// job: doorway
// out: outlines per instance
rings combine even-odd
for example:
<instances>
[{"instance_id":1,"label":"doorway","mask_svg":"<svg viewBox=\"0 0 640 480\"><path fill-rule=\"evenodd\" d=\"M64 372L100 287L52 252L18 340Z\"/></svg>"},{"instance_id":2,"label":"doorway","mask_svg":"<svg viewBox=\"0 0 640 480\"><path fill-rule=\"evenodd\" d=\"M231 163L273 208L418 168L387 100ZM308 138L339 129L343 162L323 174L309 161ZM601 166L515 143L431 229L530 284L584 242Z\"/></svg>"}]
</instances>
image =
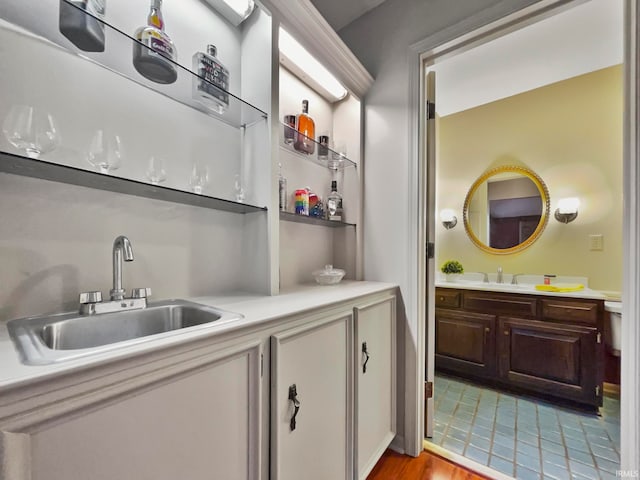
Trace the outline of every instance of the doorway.
<instances>
[{"instance_id":1,"label":"doorway","mask_svg":"<svg viewBox=\"0 0 640 480\"><path fill-rule=\"evenodd\" d=\"M513 454L511 457L511 466L502 466L505 468L495 468L509 475L516 475L518 472L517 454L522 450L528 450L525 446L527 442L522 442L523 446L518 449L518 438L514 437L510 439L505 440L495 434L504 432L495 432L495 428L503 423L498 422L497 418L500 414L500 409L496 410L501 404L505 404L507 408L505 416L509 417L509 421L513 420L514 426L514 431L517 431L518 422L523 428L531 426L526 420L530 420L534 416L536 420L536 426L539 434L542 428L540 423L544 418L544 425L549 426L551 421L546 418L547 407L550 408L557 421L558 427L558 431L563 441L556 444L566 451L564 459L567 474L573 474L580 475L579 472L583 472L587 478L610 478L606 475L615 475L614 464L620 459L612 458L605 458L604 451L599 451L604 455L601 457L595 453L601 445L595 444L592 446L587 444L587 453L590 459L584 456L581 457L582 462L577 457L580 455L576 454L576 458L571 458L567 455L572 447L564 442L565 437L564 430L564 423L569 423L566 438L570 440L571 427L579 427L579 429L575 428L573 430L581 430L586 441L589 439L588 433L590 429L602 427L607 435L609 435L610 445L617 455L620 449L619 440L616 447L615 438L610 438L616 436L616 429L613 428L610 436L606 427L610 424L616 426L615 416L619 414L619 404L617 404L606 401L603 410L604 416L602 417L603 421L615 419L603 425L598 424L590 425L589 421L583 422L581 418L576 418L573 411L566 410L569 420L564 418L563 414L553 410L553 406L538 401L536 397L521 397L515 396L487 388L480 388L478 391L478 383L471 383L466 380L462 380L451 377L435 377L435 401L432 405L436 413L436 419L435 423L431 425L437 433L437 427L443 427L439 425L437 415L441 400L444 400L444 410L451 410L449 413L453 421L459 424L466 423L462 421L466 416L468 421L483 417L478 415L481 409L494 409L493 428L490 432L491 436L488 440L492 443L494 438L501 439L502 443L507 443L511 440L511 445L503 445L508 448L500 449L500 442L496 442L485 445L486 450L478 449L469 449L477 457L476 461L484 460L484 454L478 452L481 450L487 454L485 465L496 466L501 462L496 461L495 465L491 465L491 460L494 455L493 447L496 446L495 455L496 459L500 458L508 460L507 450L512 450ZM450 255L464 255L459 252L467 253L474 251L479 254L482 253L478 250L474 250L475 248L467 239L462 226L462 208L460 208L461 200L459 205L439 204L438 201L443 200L439 194L436 202L435 211L438 212L442 209L451 208L455 211L457 206L458 219L459 223L457 233L455 229L452 231L457 234L457 237L452 236L450 231L445 231L436 220L435 230L440 232L436 234L436 261L435 266L438 268L440 261L448 260ZM495 272L498 266L502 266L504 271L513 274L522 272L520 270L522 262L504 257L492 257L484 255L483 261L467 260L471 271ZM497 164L508 162L519 162L531 166L532 162L532 157L512 156L512 158L500 158L498 154L490 155L486 155L482 158L478 158L480 155L478 145L479 139L477 138L470 142L472 148L468 148L467 154L474 162L485 161L479 171L481 172L493 162ZM457 198L464 197L465 193L469 186L478 175L474 174L469 178L465 177L466 172L463 164L459 164L451 167L458 172L455 180L446 185L447 190L457 194ZM563 82L567 82L575 77L580 77L587 74L583 72L582 74L569 76L563 79L533 87L527 87L524 92L513 92L504 97L513 101L516 97L531 96L535 94L537 90L544 89L546 85L551 85L556 87ZM463 454L472 445L470 441L473 434L472 427L477 426L477 431L483 431L482 428L488 425L476 425L473 421L468 423L471 429L455 435L459 437L465 435L464 439L452 437L451 440L457 440L463 444L462 451L457 453ZM480 104L485 107L483 112L480 116L476 118L476 129L480 136L483 131L481 126L482 118L486 119L486 110L491 106L495 107L496 103L503 100L499 98L497 99L490 99ZM529 437L529 445L534 446L533 444L537 442L535 446L537 448L538 463L540 468L537 472L540 476L543 472L543 468L545 461L542 457L545 455L542 447L543 439L539 436L535 442ZM567 193L554 193L564 189L566 191L570 190L567 185L563 185L555 179L551 178L550 187L552 191L551 197L555 199L559 196L563 196ZM444 118L455 115L462 116L459 112L467 112L473 110L477 110L478 106L470 106L468 104L462 106L458 112L449 112L437 119L441 124ZM552 228L547 231L547 235L555 238L556 244L562 235L567 236L567 231L561 231L558 229L559 225L552 224ZM619 280L618 285L611 288L591 284L601 290L614 290L621 291L622 275L621 271L623 262L619 261ZM547 177L557 174L563 169L556 166L552 168L547 168L543 163L542 166L538 166L537 169L541 169ZM450 248L446 254L447 258L438 258L438 245L444 245ZM448 436L446 432L454 426L448 421L444 427L445 430L439 432L443 440ZM586 475L587 471L583 466L588 466L591 462L595 472L595 476L590 477ZM535 472L533 474L527 473L518 474L518 478L529 478L524 475L534 475L530 477L533 479L537 470L530 468L527 470ZM529 252L534 251L535 246L525 253L529 258L529 265L536 261ZM622 208L620 204L619 224L618 228L620 231L619 238L622 239L622 229L621 222L622 216L621 212ZM622 67L619 66L620 61L616 62L618 70L617 74L621 83L622 75ZM620 151L617 156L621 171L622 159L622 155ZM621 112L619 115L620 137L622 129L622 115ZM471 77L473 81L476 85L481 83L477 78L467 75L467 78ZM616 187L620 193L622 189L621 177ZM478 166L472 164L471 167L467 166L466 170L473 171ZM463 413L462 418L457 418L456 415L451 415L458 411ZM588 215L587 211L589 203L583 205L585 209L582 215ZM450 441L450 445L458 446L453 448L461 449L460 445ZM581 163L581 160L575 160L573 166L574 168ZM512 139L512 135L508 135L505 143L509 143ZM449 60L455 59L455 57L450 57L443 60L441 63L445 63ZM515 151L512 148L503 148L507 153ZM561 15L557 15L550 19L555 22ZM453 135L453 138L461 139L460 133ZM526 273L536 273L530 267ZM469 132L469 125L473 128L473 121L466 127ZM597 3L596 1L587 3L592 6ZM620 21L617 26L620 31L622 22ZM556 269L562 270L562 265L557 265ZM614 67L610 65L596 70ZM439 391L443 398L439 400L438 395ZM608 469L600 469L599 466L606 466ZM438 147L442 150L444 147L441 143ZM623 242L619 240L616 242L618 246ZM494 262L495 265L488 266L489 262ZM458 92L462 91L466 93L466 89L459 89ZM593 280L594 275L590 273L589 277ZM458 93L458 98L466 96ZM622 141L620 138L620 150L622 149ZM438 82L441 84L442 79L438 77ZM565 266L566 271L570 269L570 266ZM595 203L591 202L591 207L595 207ZM519 414L520 410L523 414L522 419ZM503 452L503 456L498 455L498 452ZM613 462L607 466L606 461ZM546 454L547 458L554 458L547 454ZM436 116L439 112L436 107ZM597 457L603 459L599 462ZM575 466L570 462L574 460ZM441 102L436 102L437 107ZM566 171L571 171L568 166ZM435 190L440 190L438 185ZM554 203L553 207L554 211L556 206ZM548 273L554 273L551 269ZM618 428L618 438L619 438L619 425ZM522 405L521 409L516 407ZM620 92L623 90L620 85ZM429 367L429 360L426 365ZM552 217L551 222L555 222ZM445 234L450 235L445 238ZM572 10L580 8L579 6ZM580 261L579 257L576 261ZM613 262L610 258L609 262ZM426 303L434 303L428 301ZM619 103L622 104L622 99ZM465 142L462 139L461 143ZM554 172L553 168L557 169ZM572 226L577 226L577 223ZM539 262L544 264L544 261ZM523 469L522 472L527 472ZM487 429L485 428L485 435ZM433 358L432 356L427 358ZM527 468L527 466L521 466Z\"/></svg>"}]
</instances>

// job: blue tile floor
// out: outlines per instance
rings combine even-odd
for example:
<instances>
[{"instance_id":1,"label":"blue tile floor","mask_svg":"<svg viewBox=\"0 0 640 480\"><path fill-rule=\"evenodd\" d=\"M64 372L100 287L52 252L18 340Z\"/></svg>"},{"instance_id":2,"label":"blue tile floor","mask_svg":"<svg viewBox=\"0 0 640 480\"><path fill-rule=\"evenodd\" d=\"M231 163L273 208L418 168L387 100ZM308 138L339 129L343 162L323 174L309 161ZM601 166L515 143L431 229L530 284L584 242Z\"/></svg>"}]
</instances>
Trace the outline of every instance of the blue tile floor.
<instances>
[{"instance_id":1,"label":"blue tile floor","mask_svg":"<svg viewBox=\"0 0 640 480\"><path fill-rule=\"evenodd\" d=\"M615 479L620 459L620 409L619 400L605 397L601 416L563 408L538 400L499 391L451 377L436 375L435 392L434 436L428 441L520 480L604 480Z\"/></svg>"}]
</instances>

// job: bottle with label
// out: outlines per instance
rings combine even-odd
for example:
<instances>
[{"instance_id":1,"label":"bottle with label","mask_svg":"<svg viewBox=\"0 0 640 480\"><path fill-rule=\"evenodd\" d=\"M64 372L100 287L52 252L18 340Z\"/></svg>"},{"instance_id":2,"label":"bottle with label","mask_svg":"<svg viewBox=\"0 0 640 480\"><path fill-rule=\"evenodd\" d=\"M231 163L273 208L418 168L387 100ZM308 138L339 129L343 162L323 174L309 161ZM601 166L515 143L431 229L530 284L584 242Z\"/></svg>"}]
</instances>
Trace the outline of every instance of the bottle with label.
<instances>
[{"instance_id":1,"label":"bottle with label","mask_svg":"<svg viewBox=\"0 0 640 480\"><path fill-rule=\"evenodd\" d=\"M193 97L210 109L220 114L224 113L229 108L229 72L221 62L217 58L217 48L211 44L207 46L207 53L199 52L195 53L192 60L193 70L196 74L193 79Z\"/></svg>"},{"instance_id":2,"label":"bottle with label","mask_svg":"<svg viewBox=\"0 0 640 480\"><path fill-rule=\"evenodd\" d=\"M135 33L135 39L139 41L133 43L133 65L139 73L150 80L163 84L171 84L177 80L177 70L173 62L177 62L177 52L173 42L164 30L164 23L161 10L162 0L152 0L146 26L140 27Z\"/></svg>"},{"instance_id":3,"label":"bottle with label","mask_svg":"<svg viewBox=\"0 0 640 480\"><path fill-rule=\"evenodd\" d=\"M342 196L338 193L337 186L337 181L333 180L331 183L331 191L327 197L327 214L329 220L341 221L343 216L343 211Z\"/></svg>"},{"instance_id":4,"label":"bottle with label","mask_svg":"<svg viewBox=\"0 0 640 480\"><path fill-rule=\"evenodd\" d=\"M105 0L78 0L70 1L60 0L59 5L59 26L60 32L79 48L84 51L93 52L103 52L105 49L105 29L104 25L100 20L104 19L105 9Z\"/></svg>"},{"instance_id":5,"label":"bottle with label","mask_svg":"<svg viewBox=\"0 0 640 480\"><path fill-rule=\"evenodd\" d=\"M286 211L287 203L287 180L282 174L281 168L281 164L279 164L279 174L278 178L279 188L279 209L282 211Z\"/></svg>"},{"instance_id":6,"label":"bottle with label","mask_svg":"<svg viewBox=\"0 0 640 480\"><path fill-rule=\"evenodd\" d=\"M302 113L297 116L297 131L296 140L294 144L294 148L299 151L306 154L313 154L315 149L315 143L313 139L315 138L315 124L313 119L308 114L308 100L302 100Z\"/></svg>"}]
</instances>

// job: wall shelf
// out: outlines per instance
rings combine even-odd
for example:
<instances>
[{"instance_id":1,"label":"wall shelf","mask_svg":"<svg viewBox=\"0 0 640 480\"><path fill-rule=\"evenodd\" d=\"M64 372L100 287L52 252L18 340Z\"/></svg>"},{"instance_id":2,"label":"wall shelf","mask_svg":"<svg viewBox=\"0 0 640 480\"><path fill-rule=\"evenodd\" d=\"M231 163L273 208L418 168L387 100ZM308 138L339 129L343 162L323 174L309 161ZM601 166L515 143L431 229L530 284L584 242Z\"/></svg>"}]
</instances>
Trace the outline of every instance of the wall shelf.
<instances>
[{"instance_id":1,"label":"wall shelf","mask_svg":"<svg viewBox=\"0 0 640 480\"><path fill-rule=\"evenodd\" d=\"M334 228L349 227L355 227L356 224L339 221L328 220L316 217L306 216L288 212L280 211L280 220L284 221L307 224L323 226Z\"/></svg>"},{"instance_id":2,"label":"wall shelf","mask_svg":"<svg viewBox=\"0 0 640 480\"><path fill-rule=\"evenodd\" d=\"M128 34L99 18L94 16L67 0L63 0L71 7L86 15L96 19L104 28L106 48L104 52L87 52L78 48L58 31L57 19L53 22L35 22L29 23L15 13L15 19L11 12L3 13L2 18L11 23L0 23L0 28L15 30L16 32L59 47L68 52L102 67L147 88L236 128L246 127L268 118L267 113L229 92L229 108L221 114L211 110L192 97L192 82L206 80L182 65L167 59L173 64L177 72L177 80L173 83L166 85L151 81L139 74L133 66L132 57L133 46L135 45L146 50L151 50Z\"/></svg>"},{"instance_id":3,"label":"wall shelf","mask_svg":"<svg viewBox=\"0 0 640 480\"><path fill-rule=\"evenodd\" d=\"M295 129L285 124L281 124L283 132L280 138L280 145L281 149L307 161L320 165L331 170L341 170L345 168L357 167L356 163L348 158L347 156L327 147L327 158L318 158L318 154L320 145L316 140L298 133ZM284 143L284 139L287 135L286 134L290 135L292 139L297 135L301 135L315 145L314 154L306 154L295 149L293 145Z\"/></svg>"},{"instance_id":4,"label":"wall shelf","mask_svg":"<svg viewBox=\"0 0 640 480\"><path fill-rule=\"evenodd\" d=\"M261 207L174 189L85 170L21 156L0 151L0 172L47 180L62 183L81 186L100 190L177 203L193 206L243 214L262 211L266 211L267 207Z\"/></svg>"}]
</instances>

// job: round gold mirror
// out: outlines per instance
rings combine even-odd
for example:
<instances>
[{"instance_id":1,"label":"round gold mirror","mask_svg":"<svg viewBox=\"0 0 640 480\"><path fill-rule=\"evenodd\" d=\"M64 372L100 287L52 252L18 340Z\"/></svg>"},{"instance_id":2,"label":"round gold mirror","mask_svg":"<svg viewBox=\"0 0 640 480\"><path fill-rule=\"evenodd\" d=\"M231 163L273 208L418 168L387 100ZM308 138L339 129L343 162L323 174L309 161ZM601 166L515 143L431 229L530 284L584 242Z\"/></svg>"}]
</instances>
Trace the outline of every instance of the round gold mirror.
<instances>
[{"instance_id":1,"label":"round gold mirror","mask_svg":"<svg viewBox=\"0 0 640 480\"><path fill-rule=\"evenodd\" d=\"M502 166L487 171L472 185L465 199L463 213L465 230L473 243L484 251L495 254L509 254L521 251L531 245L542 233L548 222L550 207L548 190L542 179L534 172L524 167L516 166Z\"/></svg>"}]
</instances>

